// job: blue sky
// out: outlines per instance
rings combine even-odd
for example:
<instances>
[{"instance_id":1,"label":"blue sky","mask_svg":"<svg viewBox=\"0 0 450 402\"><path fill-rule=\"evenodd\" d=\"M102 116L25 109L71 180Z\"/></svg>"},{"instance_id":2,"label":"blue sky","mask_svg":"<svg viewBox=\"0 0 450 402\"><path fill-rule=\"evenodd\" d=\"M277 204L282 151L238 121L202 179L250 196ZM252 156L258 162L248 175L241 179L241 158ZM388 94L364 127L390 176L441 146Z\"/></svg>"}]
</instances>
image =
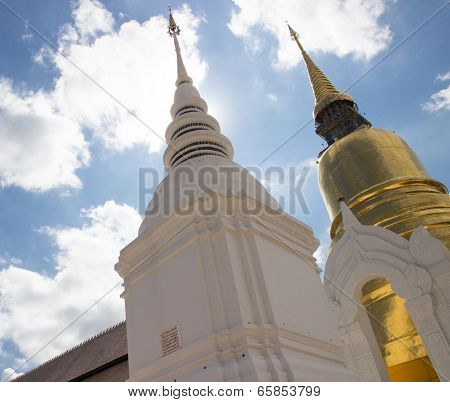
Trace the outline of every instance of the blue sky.
<instances>
[{"instance_id":1,"label":"blue sky","mask_svg":"<svg viewBox=\"0 0 450 402\"><path fill-rule=\"evenodd\" d=\"M67 62L51 54L46 43L0 4L0 109L0 141L4 154L0 163L0 369L19 366L57 332L119 279L113 268L118 250L135 237L138 223L138 176L139 167L153 167L163 174L161 143L146 129L135 122ZM282 22L288 18L314 59L339 89L346 88L446 3L442 0L374 0L371 7L359 2L352 10L343 8L350 1L322 0L313 7L303 7L303 1L200 0L187 3L172 2L182 34L180 39L188 69L210 107L210 113L220 121L222 132L232 140L236 161L244 166L283 167L310 165L323 146L310 124L261 164L266 157L312 117L313 98L305 67ZM122 0L96 2L84 0L83 8L76 2L53 0L16 0L8 4L81 67L134 110L161 135L170 120L169 109L174 90L175 64L172 44L158 15L166 15L166 1ZM448 48L450 7L445 8L348 91L375 127L393 130L402 136L416 152L432 177L449 185L450 107L449 79L450 55ZM27 369L122 318L123 314L117 292L81 324L22 368ZM312 169L303 191L311 214L296 213L297 218L311 225L326 248L329 219L319 193L316 174ZM90 269L99 266L101 287L90 287ZM111 255L100 259L90 244ZM67 285L76 268L78 285ZM23 321L37 317L31 328ZM69 288L65 294L61 289L63 281ZM64 310L56 308L64 298ZM274 188L275 196L286 190Z\"/></svg>"}]
</instances>

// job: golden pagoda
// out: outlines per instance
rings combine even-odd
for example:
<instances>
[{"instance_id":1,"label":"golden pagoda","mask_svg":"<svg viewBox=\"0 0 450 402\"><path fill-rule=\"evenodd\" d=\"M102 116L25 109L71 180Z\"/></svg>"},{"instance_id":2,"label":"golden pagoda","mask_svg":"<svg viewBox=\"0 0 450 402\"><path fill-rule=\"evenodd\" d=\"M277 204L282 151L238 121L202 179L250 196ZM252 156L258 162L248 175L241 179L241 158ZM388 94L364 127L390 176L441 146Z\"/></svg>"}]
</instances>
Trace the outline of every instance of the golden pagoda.
<instances>
[{"instance_id":1,"label":"golden pagoda","mask_svg":"<svg viewBox=\"0 0 450 402\"><path fill-rule=\"evenodd\" d=\"M322 195L332 222L330 235L335 242L342 233L342 222L339 204L336 195L336 187L362 224L385 227L407 238L417 226L422 225L434 236L450 247L450 199L447 188L441 183L430 177L414 152L401 137L390 131L372 128L371 124L358 111L357 106L352 97L337 90L306 52L299 41L298 34L289 26L290 34L301 50L309 75L315 98L314 116L317 134L327 142L328 147L319 154L319 182Z\"/></svg>"},{"instance_id":2,"label":"golden pagoda","mask_svg":"<svg viewBox=\"0 0 450 402\"><path fill-rule=\"evenodd\" d=\"M421 225L450 249L450 198L446 187L428 175L415 153L402 138L393 132L375 128L359 113L357 105L351 96L338 90L312 60L301 44L297 33L288 25L291 37L297 43L306 65L315 98L314 118L317 134L327 142L328 147L319 154L319 184L321 193L332 222L330 233L333 246L343 234L343 227L339 201L344 199L361 224L384 227L408 239L413 231ZM367 312L391 381L439 381L420 337L400 297L394 293L390 283L383 278L377 278L366 283L362 290L360 302Z\"/></svg>"}]
</instances>

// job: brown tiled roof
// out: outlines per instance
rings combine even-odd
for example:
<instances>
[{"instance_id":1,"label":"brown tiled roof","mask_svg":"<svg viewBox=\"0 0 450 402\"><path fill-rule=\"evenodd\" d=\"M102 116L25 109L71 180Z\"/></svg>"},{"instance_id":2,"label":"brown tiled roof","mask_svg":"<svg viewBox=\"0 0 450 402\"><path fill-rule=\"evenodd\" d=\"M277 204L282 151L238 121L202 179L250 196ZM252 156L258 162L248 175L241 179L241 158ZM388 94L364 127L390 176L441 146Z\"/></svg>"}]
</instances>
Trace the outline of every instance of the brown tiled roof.
<instances>
[{"instance_id":1,"label":"brown tiled roof","mask_svg":"<svg viewBox=\"0 0 450 402\"><path fill-rule=\"evenodd\" d=\"M119 377L127 376L121 380L128 378L128 373L123 373L125 365L123 362L127 360L127 345L126 326L124 321L123 321L91 338L58 356L44 363L21 376L17 377L14 381L27 382L61 382L81 380L90 375L112 366L120 364L121 370L121 374ZM128 364L126 364L126 369L128 372Z\"/></svg>"}]
</instances>

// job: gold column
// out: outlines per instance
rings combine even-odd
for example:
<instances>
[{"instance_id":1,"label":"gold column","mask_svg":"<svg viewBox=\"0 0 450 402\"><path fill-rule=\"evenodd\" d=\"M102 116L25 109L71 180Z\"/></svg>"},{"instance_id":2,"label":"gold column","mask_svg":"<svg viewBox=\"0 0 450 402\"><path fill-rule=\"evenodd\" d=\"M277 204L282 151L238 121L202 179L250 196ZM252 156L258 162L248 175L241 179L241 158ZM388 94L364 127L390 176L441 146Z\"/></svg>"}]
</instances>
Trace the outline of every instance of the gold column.
<instances>
[{"instance_id":1,"label":"gold column","mask_svg":"<svg viewBox=\"0 0 450 402\"><path fill-rule=\"evenodd\" d=\"M368 282L363 288L361 301L367 311L379 347L387 368L388 373L392 381L440 381L429 358L422 341L404 305L404 300L394 293L390 283L383 279L375 279Z\"/></svg>"}]
</instances>

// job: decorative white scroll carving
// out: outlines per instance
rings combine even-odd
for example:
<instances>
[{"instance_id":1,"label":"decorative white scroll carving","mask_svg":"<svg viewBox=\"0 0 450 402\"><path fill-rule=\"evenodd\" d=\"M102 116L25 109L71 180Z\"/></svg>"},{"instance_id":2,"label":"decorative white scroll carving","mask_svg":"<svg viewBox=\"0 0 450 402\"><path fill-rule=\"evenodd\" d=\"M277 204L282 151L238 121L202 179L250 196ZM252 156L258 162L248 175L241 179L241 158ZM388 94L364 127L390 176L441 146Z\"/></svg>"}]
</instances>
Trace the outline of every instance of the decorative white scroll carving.
<instances>
[{"instance_id":1,"label":"decorative white scroll carving","mask_svg":"<svg viewBox=\"0 0 450 402\"><path fill-rule=\"evenodd\" d=\"M351 328L359 325L361 307L360 303L361 287L373 278L382 277L391 282L394 292L405 300L405 304L427 348L428 353L442 381L450 376L450 341L436 314L436 300L439 300L439 314L441 319L450 313L442 310L450 307L450 279L445 267L450 267L450 253L444 244L430 235L424 227L420 226L413 232L409 241L387 229L359 224L354 213L342 202L341 207L345 231L342 237L334 246L329 256L325 270L325 285L332 302L335 314L338 319L343 341L350 342L350 348L355 351L355 345L351 344L355 340L346 332ZM361 353L352 356L360 370L369 370L361 375L365 378L374 378L368 367L376 367L375 360L369 363L371 353L373 358L375 351L366 350L370 357L365 356L363 366L360 361Z\"/></svg>"},{"instance_id":2,"label":"decorative white scroll carving","mask_svg":"<svg viewBox=\"0 0 450 402\"><path fill-rule=\"evenodd\" d=\"M411 236L409 244L409 251L416 261L421 265L426 266L430 266L442 260L448 254L448 250L442 242L431 236L427 230L423 226L419 226L414 231Z\"/></svg>"}]
</instances>

